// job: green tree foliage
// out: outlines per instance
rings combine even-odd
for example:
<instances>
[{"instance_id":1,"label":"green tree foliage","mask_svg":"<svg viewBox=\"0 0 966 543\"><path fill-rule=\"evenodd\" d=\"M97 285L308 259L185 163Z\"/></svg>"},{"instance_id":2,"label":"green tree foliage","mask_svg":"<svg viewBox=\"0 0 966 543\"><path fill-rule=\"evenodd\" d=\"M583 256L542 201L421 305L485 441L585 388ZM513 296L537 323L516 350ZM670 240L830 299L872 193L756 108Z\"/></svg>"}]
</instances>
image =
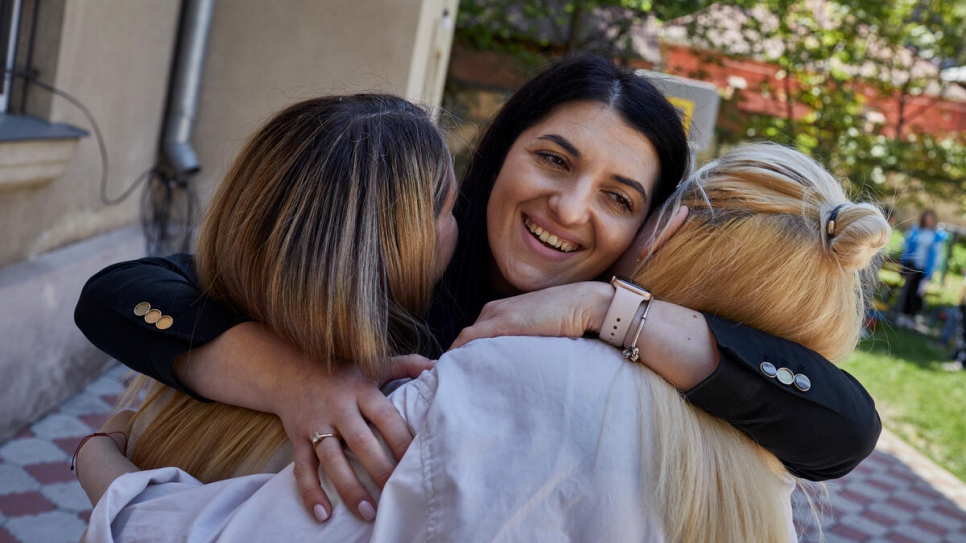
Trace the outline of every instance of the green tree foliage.
<instances>
[{"instance_id":1,"label":"green tree foliage","mask_svg":"<svg viewBox=\"0 0 966 543\"><path fill-rule=\"evenodd\" d=\"M940 69L966 65L966 0L736 0L714 3L704 0L461 0L456 39L473 49L508 52L528 67L543 61L546 56L579 50L594 50L625 61L637 57L634 39L653 30L655 20L686 26L687 41L706 52L708 62L721 61L721 55L765 61L780 68L779 78L757 90L780 105L780 111L755 115L743 114L734 102L723 104L723 114L734 117L719 134L723 144L757 137L792 144L824 161L837 174L850 180L858 190L891 200L921 190L944 197L961 197L966 191L966 135L926 133L914 124L946 95L951 83L939 78ZM877 109L887 102L896 115L885 116Z\"/></svg>"},{"instance_id":2,"label":"green tree foliage","mask_svg":"<svg viewBox=\"0 0 966 543\"><path fill-rule=\"evenodd\" d=\"M962 195L966 178L966 139L963 134L934 134L917 129L910 124L944 98L952 83L940 79L941 68L966 64L966 0L844 0L840 1L784 0L747 0L728 3L736 17L722 17L712 9L689 18L686 25L693 44L728 55L763 60L780 68L777 83L758 90L782 105L779 115L755 115L744 120L744 129L732 132L731 139L758 137L791 144L820 158L839 175L849 178L859 190L888 198L921 188L940 196ZM885 104L898 113L890 119L875 109ZM722 32L722 25L730 26L730 32Z\"/></svg>"},{"instance_id":3,"label":"green tree foliage","mask_svg":"<svg viewBox=\"0 0 966 543\"><path fill-rule=\"evenodd\" d=\"M639 29L650 18L664 20L693 12L710 4L710 0L689 0L656 2L646 0L462 0L459 9L456 38L473 49L506 52L529 64L545 59L548 54L558 54L562 52L591 51L608 54L625 62L637 56L634 46L634 29Z\"/></svg>"}]
</instances>

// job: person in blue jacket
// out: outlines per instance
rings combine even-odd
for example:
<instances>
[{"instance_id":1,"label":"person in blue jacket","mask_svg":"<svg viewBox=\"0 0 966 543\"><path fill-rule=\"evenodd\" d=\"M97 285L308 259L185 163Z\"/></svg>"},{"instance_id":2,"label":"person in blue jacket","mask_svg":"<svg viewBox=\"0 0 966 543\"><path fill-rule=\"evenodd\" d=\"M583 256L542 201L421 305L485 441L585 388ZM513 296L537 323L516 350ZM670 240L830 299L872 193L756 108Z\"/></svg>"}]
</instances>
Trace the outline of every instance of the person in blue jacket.
<instances>
[{"instance_id":1,"label":"person in blue jacket","mask_svg":"<svg viewBox=\"0 0 966 543\"><path fill-rule=\"evenodd\" d=\"M926 209L921 215L918 225L914 225L907 231L900 260L903 267L902 275L905 281L899 300L898 308L899 312L895 322L898 327L913 329L915 325L915 317L922 308L924 295L933 274L937 269L946 238L946 233L938 227L934 210Z\"/></svg>"}]
</instances>

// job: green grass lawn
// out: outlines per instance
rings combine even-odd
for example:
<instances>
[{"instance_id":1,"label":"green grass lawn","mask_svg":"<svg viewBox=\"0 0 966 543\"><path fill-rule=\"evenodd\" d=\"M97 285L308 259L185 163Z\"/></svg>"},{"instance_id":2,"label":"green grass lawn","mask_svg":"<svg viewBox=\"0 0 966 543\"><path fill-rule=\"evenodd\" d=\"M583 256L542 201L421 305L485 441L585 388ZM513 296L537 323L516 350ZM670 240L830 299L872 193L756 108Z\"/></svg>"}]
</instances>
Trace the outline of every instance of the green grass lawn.
<instances>
[{"instance_id":1,"label":"green grass lawn","mask_svg":"<svg viewBox=\"0 0 966 543\"><path fill-rule=\"evenodd\" d=\"M962 480L966 481L966 370L951 371L942 367L948 361L947 350L933 346L934 338L905 330L886 330L880 325L878 331L870 338L862 342L850 358L840 366L861 381L874 398L885 427L892 431Z\"/></svg>"}]
</instances>

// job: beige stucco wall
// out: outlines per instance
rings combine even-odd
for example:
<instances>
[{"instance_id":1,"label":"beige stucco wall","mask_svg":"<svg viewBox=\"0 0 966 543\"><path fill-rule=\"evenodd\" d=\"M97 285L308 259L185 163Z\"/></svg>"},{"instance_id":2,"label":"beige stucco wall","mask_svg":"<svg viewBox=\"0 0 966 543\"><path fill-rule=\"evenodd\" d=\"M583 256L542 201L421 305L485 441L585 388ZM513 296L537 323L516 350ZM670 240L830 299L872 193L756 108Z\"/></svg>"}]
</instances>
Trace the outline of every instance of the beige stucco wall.
<instances>
[{"instance_id":1,"label":"beige stucco wall","mask_svg":"<svg viewBox=\"0 0 966 543\"><path fill-rule=\"evenodd\" d=\"M204 169L195 180L200 200L207 201L215 185L244 139L270 114L295 101L317 95L377 90L401 94L410 99L438 104L445 75L446 56L431 85L424 84L434 45L448 53L453 30L443 28L442 14L445 9L454 17L457 0L381 0L377 1L259 0L224 0L216 6L202 86L202 96L193 141ZM426 85L438 90L423 92Z\"/></svg>"},{"instance_id":2,"label":"beige stucco wall","mask_svg":"<svg viewBox=\"0 0 966 543\"><path fill-rule=\"evenodd\" d=\"M166 85L178 12L177 3L166 0L99 0L95 2L64 2L58 51L44 51L43 32L56 29L43 29L37 39L37 57L56 58L56 70L40 65L40 79L74 96L88 108L99 124L105 140L109 159L108 195L115 196L154 161L158 131L163 113ZM63 176L45 185L24 190L5 190L0 193L0 266L38 255L53 249L134 222L140 201L136 195L118 207L102 206L99 196L101 161L97 144L92 136L80 140ZM69 123L90 132L90 125L80 111L63 99L53 98L49 103L49 121ZM32 87L30 95L39 98L47 92Z\"/></svg>"},{"instance_id":3,"label":"beige stucco wall","mask_svg":"<svg viewBox=\"0 0 966 543\"><path fill-rule=\"evenodd\" d=\"M193 142L204 169L193 182L202 203L206 202L241 142L270 114L293 101L319 94L382 90L434 105L440 100L458 0L219 0L215 6ZM135 178L154 163L163 113L180 3L170 0L110 0L84 1L43 0L34 61L43 79L84 102L99 124L107 147L109 163L108 196L117 197ZM63 176L39 187L0 191L0 267L139 221L141 189L119 206L105 206L100 200L101 157L94 137L81 138ZM91 131L87 119L72 105L41 90L30 90L29 113Z\"/></svg>"},{"instance_id":4,"label":"beige stucco wall","mask_svg":"<svg viewBox=\"0 0 966 543\"><path fill-rule=\"evenodd\" d=\"M245 137L273 112L296 100L320 94L383 90L437 105L445 76L457 0L217 0L215 7L193 141L203 169L191 183L204 204ZM30 145L0 146L0 308L7 309L0 317L0 382L13 383L22 394L0 395L0 441L78 390L104 366L106 358L87 343L73 323L72 314L82 284L92 273L110 263L143 255L143 244L139 229L141 189L120 206L105 206L100 200L101 160L93 136L80 139L60 178L17 188L4 180L4 167L35 155L64 156L70 149ZM115 198L143 171L155 164L181 1L171 0L23 0L41 3L34 64L43 79L84 102L99 123L105 140L110 166L108 195ZM32 115L90 130L86 118L70 104L33 88L28 94L27 109Z\"/></svg>"}]
</instances>

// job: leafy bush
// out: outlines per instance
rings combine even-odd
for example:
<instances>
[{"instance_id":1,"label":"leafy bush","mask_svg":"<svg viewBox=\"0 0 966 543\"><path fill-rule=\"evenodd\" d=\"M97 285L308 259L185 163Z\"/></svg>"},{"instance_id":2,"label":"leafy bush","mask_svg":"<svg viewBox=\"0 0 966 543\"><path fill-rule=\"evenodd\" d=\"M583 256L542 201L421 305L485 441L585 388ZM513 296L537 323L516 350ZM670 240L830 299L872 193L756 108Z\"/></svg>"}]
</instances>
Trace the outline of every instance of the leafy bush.
<instances>
[{"instance_id":1,"label":"leafy bush","mask_svg":"<svg viewBox=\"0 0 966 543\"><path fill-rule=\"evenodd\" d=\"M963 275L964 269L966 269L966 246L962 243L954 243L952 247L948 262L948 272Z\"/></svg>"}]
</instances>

